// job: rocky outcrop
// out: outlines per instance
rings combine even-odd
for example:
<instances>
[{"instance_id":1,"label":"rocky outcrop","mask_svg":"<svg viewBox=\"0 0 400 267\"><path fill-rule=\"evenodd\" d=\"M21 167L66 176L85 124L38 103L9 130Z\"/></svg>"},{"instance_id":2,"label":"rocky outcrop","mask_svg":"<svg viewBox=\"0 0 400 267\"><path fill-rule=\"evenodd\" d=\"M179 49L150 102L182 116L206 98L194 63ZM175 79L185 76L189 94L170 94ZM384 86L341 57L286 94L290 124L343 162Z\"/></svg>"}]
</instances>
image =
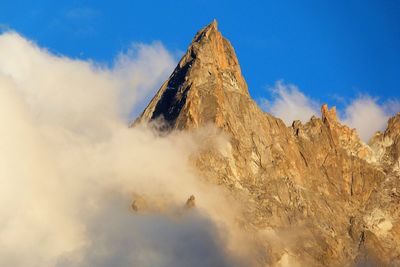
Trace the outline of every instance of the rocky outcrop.
<instances>
[{"instance_id":1,"label":"rocky outcrop","mask_svg":"<svg viewBox=\"0 0 400 267\"><path fill-rule=\"evenodd\" d=\"M321 109L322 119L324 123L328 128L337 146L343 147L349 154L366 160L370 162L374 162L375 160L372 150L366 144L361 141L355 129L352 129L345 125L340 124L338 121L335 107L329 110L327 104L324 104Z\"/></svg>"},{"instance_id":2,"label":"rocky outcrop","mask_svg":"<svg viewBox=\"0 0 400 267\"><path fill-rule=\"evenodd\" d=\"M299 121L294 121L291 127L287 127L282 120L262 111L250 96L233 48L218 30L216 20L196 34L186 53L170 76L135 123L146 123L159 120L164 121L162 132L173 129L190 131L211 124L222 130L229 140L224 146L206 148L193 157L193 163L204 178L210 182L229 188L233 195L241 196L247 209L242 217L246 228L257 233L265 247L268 257L260 257L259 265L279 266L284 260L291 266L351 266L368 261L388 265L400 256L400 230L397 205L399 199L397 195L399 175L395 172L399 157L399 115L390 121L388 130L375 136L372 145L368 146L359 139L356 130L343 125L337 120L335 108L329 110L327 104L322 107L322 118L314 117L304 125Z\"/></svg>"},{"instance_id":3,"label":"rocky outcrop","mask_svg":"<svg viewBox=\"0 0 400 267\"><path fill-rule=\"evenodd\" d=\"M369 144L373 151L376 160L384 169L387 173L394 172L399 176L400 170L400 134L399 136L400 128L400 112L397 115L389 119L387 128L384 132L380 132L376 133L372 139L370 140Z\"/></svg>"}]
</instances>

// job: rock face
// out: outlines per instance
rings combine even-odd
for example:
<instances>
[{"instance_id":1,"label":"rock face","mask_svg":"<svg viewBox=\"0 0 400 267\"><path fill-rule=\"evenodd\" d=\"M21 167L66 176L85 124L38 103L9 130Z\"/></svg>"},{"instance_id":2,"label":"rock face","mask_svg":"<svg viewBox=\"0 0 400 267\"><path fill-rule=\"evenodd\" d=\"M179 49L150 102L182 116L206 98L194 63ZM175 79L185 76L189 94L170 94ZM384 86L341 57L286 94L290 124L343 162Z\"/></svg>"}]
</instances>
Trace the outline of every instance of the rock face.
<instances>
[{"instance_id":1,"label":"rock face","mask_svg":"<svg viewBox=\"0 0 400 267\"><path fill-rule=\"evenodd\" d=\"M400 266L400 179L399 175L400 135L400 114L390 120L386 131L375 136L368 146L359 139L356 131L337 121L335 108L329 110L327 105L322 106L322 118L313 117L304 125L299 121L294 121L291 127L287 127L282 120L262 111L250 96L233 48L217 29L217 21L213 22L198 32L176 68L135 123L144 123L163 119L166 123L165 131L175 129L188 131L211 124L222 130L229 138L229 142L224 149L209 148L195 156L194 163L201 174L210 182L229 188L233 195L245 196L246 213L243 220L247 227L258 234L264 246L267 257L260 257L258 266L282 266L283 262L292 266L353 266L367 264L382 266Z\"/></svg>"},{"instance_id":2,"label":"rock face","mask_svg":"<svg viewBox=\"0 0 400 267\"><path fill-rule=\"evenodd\" d=\"M370 142L370 146L372 149L376 158L375 160L379 162L386 172L394 172L398 175L400 171L400 138L399 134L400 130L400 113L391 118L388 122L388 128L383 132L377 132Z\"/></svg>"}]
</instances>

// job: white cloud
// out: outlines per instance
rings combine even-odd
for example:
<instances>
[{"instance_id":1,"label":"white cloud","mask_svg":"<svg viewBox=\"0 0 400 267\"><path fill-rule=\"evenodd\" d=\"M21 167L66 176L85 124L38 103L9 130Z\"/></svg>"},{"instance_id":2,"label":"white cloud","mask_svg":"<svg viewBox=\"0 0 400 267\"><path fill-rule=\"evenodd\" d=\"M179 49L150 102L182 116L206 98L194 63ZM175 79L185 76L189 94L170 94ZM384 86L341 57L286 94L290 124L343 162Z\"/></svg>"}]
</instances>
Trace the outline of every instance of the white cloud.
<instances>
[{"instance_id":1,"label":"white cloud","mask_svg":"<svg viewBox=\"0 0 400 267\"><path fill-rule=\"evenodd\" d=\"M300 120L304 123L308 121L313 115L317 115L320 113L319 110L320 105L314 100L308 97L301 92L297 86L290 84L286 84L281 81L277 81L274 88L269 89L272 93L272 100L262 99L261 101L261 105L263 109L271 113L275 116L282 119L287 125L291 125L294 120Z\"/></svg>"},{"instance_id":2,"label":"white cloud","mask_svg":"<svg viewBox=\"0 0 400 267\"><path fill-rule=\"evenodd\" d=\"M375 132L382 130L386 127L389 117L400 111L400 101L393 99L380 104L378 100L366 94L358 97L345 106L344 111L337 110L341 121L352 128L356 128L361 139L366 142L372 137ZM272 100L262 99L261 104L263 109L277 117L283 119L288 126L295 120L301 120L303 123L308 121L312 115L320 116L320 104L300 91L296 85L286 84L280 81L271 89L272 95Z\"/></svg>"},{"instance_id":3,"label":"white cloud","mask_svg":"<svg viewBox=\"0 0 400 267\"><path fill-rule=\"evenodd\" d=\"M396 113L400 111L400 102L396 100L390 100L381 104L378 103L378 99L372 97L368 95L361 95L354 100L346 107L342 120L343 122L353 128L356 128L360 136L360 138L366 142L378 131L384 130L387 125L387 120Z\"/></svg>"},{"instance_id":4,"label":"white cloud","mask_svg":"<svg viewBox=\"0 0 400 267\"><path fill-rule=\"evenodd\" d=\"M124 94L120 100L120 104L125 102L126 110L135 107L133 111L134 115L136 115L144 109L144 104L147 104L154 95L159 86L168 76L172 72L175 62L171 55L160 42L155 42L150 45L146 45L141 43L133 43L128 50L118 55L115 61L113 72L113 75L121 82L123 87L128 88L135 88L135 90L129 90L129 94Z\"/></svg>"},{"instance_id":5,"label":"white cloud","mask_svg":"<svg viewBox=\"0 0 400 267\"><path fill-rule=\"evenodd\" d=\"M88 62L54 55L28 41L16 33L4 33L0 38L0 202L0 266L166 266L198 266L207 259L206 266L234 266L235 254L228 252L236 246L249 247L245 242L235 242L231 241L229 222L234 220L234 203L227 204L220 190L203 184L190 169L187 163L189 155L208 142L198 142L214 132L206 129L192 135L177 133L161 138L145 127L131 129L127 128L127 117L133 104L151 95L170 71L174 60L160 43L133 46L131 51L120 55L111 69ZM134 194L144 194L150 206L154 206L153 211L136 214L128 211ZM184 212L181 207L190 194L196 195L198 211ZM220 138L221 146L226 141Z\"/></svg>"}]
</instances>

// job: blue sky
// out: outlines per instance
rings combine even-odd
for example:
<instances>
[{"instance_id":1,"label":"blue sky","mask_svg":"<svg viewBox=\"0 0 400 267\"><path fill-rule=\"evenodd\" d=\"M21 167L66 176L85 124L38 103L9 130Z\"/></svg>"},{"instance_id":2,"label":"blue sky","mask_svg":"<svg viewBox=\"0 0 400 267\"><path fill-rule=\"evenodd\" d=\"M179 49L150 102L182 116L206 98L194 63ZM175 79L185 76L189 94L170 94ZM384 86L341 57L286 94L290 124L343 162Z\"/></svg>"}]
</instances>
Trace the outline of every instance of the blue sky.
<instances>
[{"instance_id":1,"label":"blue sky","mask_svg":"<svg viewBox=\"0 0 400 267\"><path fill-rule=\"evenodd\" d=\"M368 94L382 101L400 97L400 1L389 0L379 1L210 1L199 0L181 1L41 1L4 0L0 1L0 23L2 28L11 28L53 52L75 58L89 59L106 63L110 63L121 50L127 49L132 42L141 42L148 43L158 40L178 56L185 50L195 33L214 18L218 20L220 30L232 43L235 48L251 93L254 98L269 97L267 88L274 85L277 80L295 84L307 95L319 101L341 106L362 94Z\"/></svg>"}]
</instances>

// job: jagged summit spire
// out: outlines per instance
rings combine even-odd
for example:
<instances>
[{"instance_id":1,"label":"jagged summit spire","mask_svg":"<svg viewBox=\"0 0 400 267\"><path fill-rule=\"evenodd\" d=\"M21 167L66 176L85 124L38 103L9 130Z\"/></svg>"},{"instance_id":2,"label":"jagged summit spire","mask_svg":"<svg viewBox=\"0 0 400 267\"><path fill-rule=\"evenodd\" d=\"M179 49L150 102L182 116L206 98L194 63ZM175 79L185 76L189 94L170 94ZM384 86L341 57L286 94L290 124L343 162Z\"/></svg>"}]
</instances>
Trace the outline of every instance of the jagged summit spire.
<instances>
[{"instance_id":1,"label":"jagged summit spire","mask_svg":"<svg viewBox=\"0 0 400 267\"><path fill-rule=\"evenodd\" d=\"M153 120L162 117L176 127L181 128L185 128L189 124L193 123L197 125L204 122L214 122L222 117L221 110L227 109L223 105L229 105L230 94L239 94L243 97L250 98L245 80L242 76L238 60L234 50L228 40L224 38L218 30L218 23L214 19L209 25L198 31L189 46L187 51L169 78L163 85L137 121L140 122Z\"/></svg>"},{"instance_id":2,"label":"jagged summit spire","mask_svg":"<svg viewBox=\"0 0 400 267\"><path fill-rule=\"evenodd\" d=\"M218 29L218 23L215 18L211 23L206 26L199 31L197 33L194 38L193 42L199 42L202 38L207 37L209 36L211 32L219 32Z\"/></svg>"},{"instance_id":3,"label":"jagged summit spire","mask_svg":"<svg viewBox=\"0 0 400 267\"><path fill-rule=\"evenodd\" d=\"M218 22L217 21L214 17L213 21L208 25L211 25L215 27L216 29L218 25Z\"/></svg>"},{"instance_id":4,"label":"jagged summit spire","mask_svg":"<svg viewBox=\"0 0 400 267\"><path fill-rule=\"evenodd\" d=\"M198 32L205 32L214 31L218 31L218 23L216 19L212 19L214 20Z\"/></svg>"},{"instance_id":5,"label":"jagged summit spire","mask_svg":"<svg viewBox=\"0 0 400 267\"><path fill-rule=\"evenodd\" d=\"M336 106L335 108L335 106L330 109L329 109L327 104L326 103L321 106L321 112L323 121L332 122L337 122Z\"/></svg>"}]
</instances>

